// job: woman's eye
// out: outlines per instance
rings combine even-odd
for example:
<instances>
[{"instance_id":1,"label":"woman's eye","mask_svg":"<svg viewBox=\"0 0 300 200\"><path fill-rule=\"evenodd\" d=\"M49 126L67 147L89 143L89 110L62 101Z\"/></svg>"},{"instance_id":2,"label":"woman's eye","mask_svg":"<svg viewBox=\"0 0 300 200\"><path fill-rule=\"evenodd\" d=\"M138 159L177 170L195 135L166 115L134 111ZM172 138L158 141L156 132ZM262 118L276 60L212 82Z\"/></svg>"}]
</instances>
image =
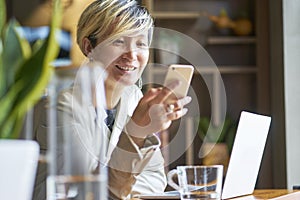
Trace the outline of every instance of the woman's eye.
<instances>
[{"instance_id":1,"label":"woman's eye","mask_svg":"<svg viewBox=\"0 0 300 200\"><path fill-rule=\"evenodd\" d=\"M148 44L144 42L139 42L138 41L137 46L144 48L148 48Z\"/></svg>"},{"instance_id":2,"label":"woman's eye","mask_svg":"<svg viewBox=\"0 0 300 200\"><path fill-rule=\"evenodd\" d=\"M114 41L113 44L116 45L123 45L124 43L124 41L120 39L118 39Z\"/></svg>"}]
</instances>

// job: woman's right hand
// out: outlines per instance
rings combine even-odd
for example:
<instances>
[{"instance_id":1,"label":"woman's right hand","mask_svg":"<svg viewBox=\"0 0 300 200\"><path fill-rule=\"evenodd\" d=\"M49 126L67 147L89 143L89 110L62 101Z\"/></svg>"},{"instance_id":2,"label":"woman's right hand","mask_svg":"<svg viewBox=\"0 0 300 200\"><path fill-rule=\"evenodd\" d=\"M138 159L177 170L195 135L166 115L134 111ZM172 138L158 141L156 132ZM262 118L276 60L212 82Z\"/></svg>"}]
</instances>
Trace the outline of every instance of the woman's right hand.
<instances>
[{"instance_id":1,"label":"woman's right hand","mask_svg":"<svg viewBox=\"0 0 300 200\"><path fill-rule=\"evenodd\" d=\"M168 128L169 128L173 120L177 120L186 114L188 110L183 107L191 101L191 97L187 96L180 99L175 99L172 90L180 85L180 81L173 81L168 87L154 88L150 89L139 102L135 110L131 119L126 126L126 130L129 135L135 138L143 139L147 137L148 135L159 132Z\"/></svg>"}]
</instances>

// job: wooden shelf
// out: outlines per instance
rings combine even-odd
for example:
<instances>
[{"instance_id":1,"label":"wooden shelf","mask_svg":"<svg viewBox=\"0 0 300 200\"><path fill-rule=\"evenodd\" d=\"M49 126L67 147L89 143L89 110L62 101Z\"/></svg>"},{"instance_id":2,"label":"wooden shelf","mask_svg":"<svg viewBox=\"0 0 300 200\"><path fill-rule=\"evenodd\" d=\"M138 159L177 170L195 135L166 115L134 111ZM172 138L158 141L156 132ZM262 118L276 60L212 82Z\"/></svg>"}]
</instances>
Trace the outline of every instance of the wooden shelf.
<instances>
[{"instance_id":1,"label":"wooden shelf","mask_svg":"<svg viewBox=\"0 0 300 200\"><path fill-rule=\"evenodd\" d=\"M216 68L217 67L211 66L196 66L195 69L195 73L212 74L218 72L222 74L241 74L256 73L257 71L257 67L255 66L220 66ZM162 74L166 73L167 69L168 68L160 67L155 67L155 66L150 68L153 74Z\"/></svg>"},{"instance_id":2,"label":"wooden shelf","mask_svg":"<svg viewBox=\"0 0 300 200\"><path fill-rule=\"evenodd\" d=\"M207 44L212 45L220 45L225 44L223 45L234 44L255 44L256 42L256 38L253 36L209 36L207 39Z\"/></svg>"},{"instance_id":3,"label":"wooden shelf","mask_svg":"<svg viewBox=\"0 0 300 200\"><path fill-rule=\"evenodd\" d=\"M152 15L154 18L163 19L195 19L203 15L201 12L193 12L175 11L174 12L168 11L167 12L161 11L154 11L153 10Z\"/></svg>"},{"instance_id":4,"label":"wooden shelf","mask_svg":"<svg viewBox=\"0 0 300 200\"><path fill-rule=\"evenodd\" d=\"M203 67L199 66L201 67L196 67L196 70L194 71L197 71L201 73L206 73L208 74L215 73L218 69L221 74L239 74L256 73L257 71L257 70L256 66L220 66L216 68L214 67L205 66Z\"/></svg>"}]
</instances>

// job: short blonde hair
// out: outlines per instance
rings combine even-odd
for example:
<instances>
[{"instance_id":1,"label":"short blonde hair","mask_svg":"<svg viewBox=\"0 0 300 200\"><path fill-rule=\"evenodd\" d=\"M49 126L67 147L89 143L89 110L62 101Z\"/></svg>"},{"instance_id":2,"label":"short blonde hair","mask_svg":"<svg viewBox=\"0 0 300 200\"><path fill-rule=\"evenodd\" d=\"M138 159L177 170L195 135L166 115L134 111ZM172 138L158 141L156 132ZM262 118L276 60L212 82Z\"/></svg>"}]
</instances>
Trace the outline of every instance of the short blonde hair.
<instances>
[{"instance_id":1,"label":"short blonde hair","mask_svg":"<svg viewBox=\"0 0 300 200\"><path fill-rule=\"evenodd\" d=\"M148 30L149 32L149 44L152 38L152 34L153 20L147 9L137 4L136 0L95 0L82 13L78 23L77 30L77 42L82 52L83 52L83 48L82 43L84 38L88 38L91 42L94 48L97 44L97 42L101 42L108 39L113 40L125 34L129 34L143 31Z\"/></svg>"}]
</instances>

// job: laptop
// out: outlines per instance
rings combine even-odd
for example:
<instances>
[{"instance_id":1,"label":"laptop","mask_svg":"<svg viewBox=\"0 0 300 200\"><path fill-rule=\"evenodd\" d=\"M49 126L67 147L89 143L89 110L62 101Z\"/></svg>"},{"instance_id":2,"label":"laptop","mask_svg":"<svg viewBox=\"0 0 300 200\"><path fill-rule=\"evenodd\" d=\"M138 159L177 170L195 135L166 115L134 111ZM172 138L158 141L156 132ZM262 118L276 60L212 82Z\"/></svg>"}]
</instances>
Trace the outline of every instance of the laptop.
<instances>
[{"instance_id":1,"label":"laptop","mask_svg":"<svg viewBox=\"0 0 300 200\"><path fill-rule=\"evenodd\" d=\"M267 137L269 130L271 121L271 117L258 114L252 113L246 111L242 111L241 113L239 122L234 142L227 171L222 190L221 199L226 199L252 194L254 191L261 162ZM136 197L146 199L180 199L180 194L176 191L171 191L160 194L141 194Z\"/></svg>"},{"instance_id":2,"label":"laptop","mask_svg":"<svg viewBox=\"0 0 300 200\"><path fill-rule=\"evenodd\" d=\"M27 140L0 140L0 158L1 162L0 169L0 195L1 199L24 200L31 200L33 191L34 184L38 162L39 154L39 145L35 141Z\"/></svg>"}]
</instances>

